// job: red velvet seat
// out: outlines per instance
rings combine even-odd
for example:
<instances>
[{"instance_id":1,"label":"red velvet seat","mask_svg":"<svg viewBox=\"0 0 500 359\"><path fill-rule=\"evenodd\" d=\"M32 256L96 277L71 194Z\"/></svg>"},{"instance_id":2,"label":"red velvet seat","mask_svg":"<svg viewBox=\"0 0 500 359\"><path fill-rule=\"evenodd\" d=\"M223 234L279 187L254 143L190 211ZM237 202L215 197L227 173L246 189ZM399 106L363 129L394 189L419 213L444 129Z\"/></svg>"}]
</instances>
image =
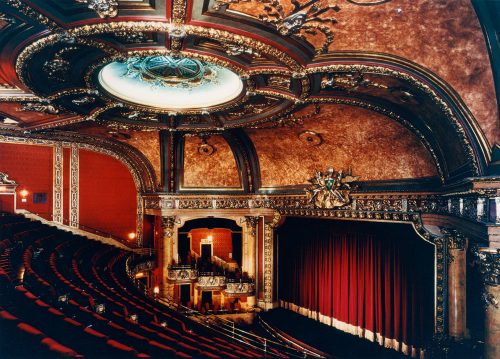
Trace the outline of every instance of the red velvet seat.
<instances>
[{"instance_id":1,"label":"red velvet seat","mask_svg":"<svg viewBox=\"0 0 500 359\"><path fill-rule=\"evenodd\" d=\"M4 310L1 310L0 313L0 318L4 320L15 321L19 320L19 319L10 313Z\"/></svg>"},{"instance_id":2,"label":"red velvet seat","mask_svg":"<svg viewBox=\"0 0 500 359\"><path fill-rule=\"evenodd\" d=\"M59 316L60 316L64 317L64 314L60 311L54 308L49 308L48 311L49 312L54 315Z\"/></svg>"},{"instance_id":3,"label":"red velvet seat","mask_svg":"<svg viewBox=\"0 0 500 359\"><path fill-rule=\"evenodd\" d=\"M65 346L50 338L45 338L41 340L41 343L46 346L52 351L64 357L82 357L72 349Z\"/></svg>"},{"instance_id":4,"label":"red velvet seat","mask_svg":"<svg viewBox=\"0 0 500 359\"><path fill-rule=\"evenodd\" d=\"M74 326L78 327L82 327L82 324L77 321L70 318L64 318L64 321Z\"/></svg>"},{"instance_id":5,"label":"red velvet seat","mask_svg":"<svg viewBox=\"0 0 500 359\"><path fill-rule=\"evenodd\" d=\"M89 327L88 327L84 329L84 332L89 334L95 337L103 339L105 338L109 338L106 335L93 329Z\"/></svg>"},{"instance_id":6,"label":"red velvet seat","mask_svg":"<svg viewBox=\"0 0 500 359\"><path fill-rule=\"evenodd\" d=\"M114 348L125 352L129 352L130 353L135 352L135 349L131 347L112 339L109 339L106 343L110 346Z\"/></svg>"},{"instance_id":7,"label":"red velvet seat","mask_svg":"<svg viewBox=\"0 0 500 359\"><path fill-rule=\"evenodd\" d=\"M188 359L193 357L185 353L181 352L177 352L175 353L176 355L177 356L181 358L185 358Z\"/></svg>"},{"instance_id":8,"label":"red velvet seat","mask_svg":"<svg viewBox=\"0 0 500 359\"><path fill-rule=\"evenodd\" d=\"M18 328L24 332L34 336L45 336L43 332L42 332L36 328L26 323L19 323L17 326Z\"/></svg>"},{"instance_id":9,"label":"red velvet seat","mask_svg":"<svg viewBox=\"0 0 500 359\"><path fill-rule=\"evenodd\" d=\"M165 345L153 340L152 340L148 342L148 344L161 349L165 351L169 352L173 354L175 353L175 350L173 348L166 345Z\"/></svg>"}]
</instances>

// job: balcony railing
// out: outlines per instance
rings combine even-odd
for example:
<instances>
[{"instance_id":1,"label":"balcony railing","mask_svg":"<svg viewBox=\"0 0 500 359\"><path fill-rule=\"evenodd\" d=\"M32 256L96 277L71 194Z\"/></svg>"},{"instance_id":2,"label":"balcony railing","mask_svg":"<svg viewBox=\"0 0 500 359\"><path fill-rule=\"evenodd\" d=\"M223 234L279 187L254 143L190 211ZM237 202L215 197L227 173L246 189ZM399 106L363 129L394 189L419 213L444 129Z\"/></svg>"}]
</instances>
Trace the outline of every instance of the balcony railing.
<instances>
[{"instance_id":1,"label":"balcony railing","mask_svg":"<svg viewBox=\"0 0 500 359\"><path fill-rule=\"evenodd\" d=\"M174 266L169 266L167 272L167 279L172 282L181 283L188 283L197 280L198 276L198 271L190 265L176 265Z\"/></svg>"},{"instance_id":2,"label":"balcony railing","mask_svg":"<svg viewBox=\"0 0 500 359\"><path fill-rule=\"evenodd\" d=\"M205 273L200 273L199 277L198 275L198 280L196 284L198 288L203 289L219 289L221 290L225 288L226 282L226 277L222 275L212 275Z\"/></svg>"},{"instance_id":3,"label":"balcony railing","mask_svg":"<svg viewBox=\"0 0 500 359\"><path fill-rule=\"evenodd\" d=\"M250 281L237 281L229 280L226 284L225 294L229 296L249 295L253 295L255 291L255 286L254 282Z\"/></svg>"}]
</instances>

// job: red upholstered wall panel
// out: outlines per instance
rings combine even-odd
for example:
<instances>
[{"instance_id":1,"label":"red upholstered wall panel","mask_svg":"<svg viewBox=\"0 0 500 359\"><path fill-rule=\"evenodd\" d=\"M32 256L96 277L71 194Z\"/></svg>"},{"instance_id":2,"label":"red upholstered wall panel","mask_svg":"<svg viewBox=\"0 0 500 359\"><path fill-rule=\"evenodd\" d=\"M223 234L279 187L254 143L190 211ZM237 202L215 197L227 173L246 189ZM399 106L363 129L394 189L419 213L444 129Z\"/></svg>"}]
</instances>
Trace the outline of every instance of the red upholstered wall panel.
<instances>
[{"instance_id":1,"label":"red upholstered wall panel","mask_svg":"<svg viewBox=\"0 0 500 359\"><path fill-rule=\"evenodd\" d=\"M128 234L136 231L137 192L130 172L126 166L117 160L109 156L81 149L79 153L80 169L79 177L80 185L80 223L87 226L127 239Z\"/></svg>"},{"instance_id":2,"label":"red upholstered wall panel","mask_svg":"<svg viewBox=\"0 0 500 359\"><path fill-rule=\"evenodd\" d=\"M10 178L19 183L18 194L20 190L25 189L29 191L28 202L22 203L19 194L17 197L17 209L26 209L35 213L45 213L43 217L50 218L49 213L52 214L52 203L53 181L52 177L53 167L53 148L48 146L25 145L0 143L0 171L8 174ZM47 203L33 204L33 193L47 193Z\"/></svg>"},{"instance_id":3,"label":"red upholstered wall panel","mask_svg":"<svg viewBox=\"0 0 500 359\"><path fill-rule=\"evenodd\" d=\"M0 212L6 212L13 213L14 209L14 196L10 194L0 194Z\"/></svg>"},{"instance_id":4,"label":"red upholstered wall panel","mask_svg":"<svg viewBox=\"0 0 500 359\"><path fill-rule=\"evenodd\" d=\"M229 260L229 253L232 253L232 234L231 230L222 228L206 229L208 228L201 228L199 229L194 229L190 231L191 239L191 249L196 253L200 255L200 247L201 239L205 239L211 234L213 238L212 246L213 244L213 255L225 260Z\"/></svg>"}]
</instances>

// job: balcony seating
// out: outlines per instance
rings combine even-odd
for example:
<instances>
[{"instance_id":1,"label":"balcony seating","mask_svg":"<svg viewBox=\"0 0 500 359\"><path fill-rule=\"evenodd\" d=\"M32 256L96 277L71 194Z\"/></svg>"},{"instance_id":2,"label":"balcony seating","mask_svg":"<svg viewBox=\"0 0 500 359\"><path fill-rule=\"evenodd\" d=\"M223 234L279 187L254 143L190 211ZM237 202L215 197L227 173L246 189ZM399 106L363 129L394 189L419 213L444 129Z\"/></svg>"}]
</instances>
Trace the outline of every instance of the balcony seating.
<instances>
[{"instance_id":1,"label":"balcony seating","mask_svg":"<svg viewBox=\"0 0 500 359\"><path fill-rule=\"evenodd\" d=\"M232 343L206 328L189 322L181 315L147 297L131 284L125 272L125 262L130 254L122 250L78 236L14 215L0 215L0 287L2 294L0 301L0 352L7 357L116 357L245 358L264 357L245 345ZM106 305L101 313L96 313L102 304Z\"/></svg>"}]
</instances>

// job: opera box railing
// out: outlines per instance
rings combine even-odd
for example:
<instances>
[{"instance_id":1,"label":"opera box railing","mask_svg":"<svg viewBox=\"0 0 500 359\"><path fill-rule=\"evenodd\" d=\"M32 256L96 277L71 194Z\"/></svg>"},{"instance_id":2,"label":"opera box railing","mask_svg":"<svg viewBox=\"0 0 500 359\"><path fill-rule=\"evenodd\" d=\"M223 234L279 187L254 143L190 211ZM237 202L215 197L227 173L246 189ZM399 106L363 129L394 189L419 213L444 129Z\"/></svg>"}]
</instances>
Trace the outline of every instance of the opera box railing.
<instances>
[{"instance_id":1,"label":"opera box railing","mask_svg":"<svg viewBox=\"0 0 500 359\"><path fill-rule=\"evenodd\" d=\"M167 275L167 279L172 282L180 283L184 283L191 282L197 280L198 276L197 270L190 265L173 265L168 267Z\"/></svg>"},{"instance_id":2,"label":"opera box railing","mask_svg":"<svg viewBox=\"0 0 500 359\"><path fill-rule=\"evenodd\" d=\"M198 277L197 287L200 289L224 289L226 284L226 277L223 275L213 275L209 273L200 273Z\"/></svg>"},{"instance_id":3,"label":"opera box railing","mask_svg":"<svg viewBox=\"0 0 500 359\"><path fill-rule=\"evenodd\" d=\"M229 296L248 295L253 295L253 294L255 290L255 284L251 281L239 281L229 280L226 284L225 294Z\"/></svg>"}]
</instances>

